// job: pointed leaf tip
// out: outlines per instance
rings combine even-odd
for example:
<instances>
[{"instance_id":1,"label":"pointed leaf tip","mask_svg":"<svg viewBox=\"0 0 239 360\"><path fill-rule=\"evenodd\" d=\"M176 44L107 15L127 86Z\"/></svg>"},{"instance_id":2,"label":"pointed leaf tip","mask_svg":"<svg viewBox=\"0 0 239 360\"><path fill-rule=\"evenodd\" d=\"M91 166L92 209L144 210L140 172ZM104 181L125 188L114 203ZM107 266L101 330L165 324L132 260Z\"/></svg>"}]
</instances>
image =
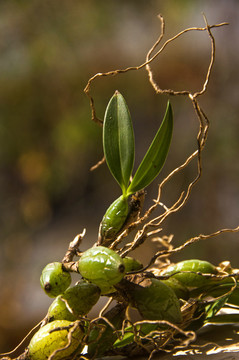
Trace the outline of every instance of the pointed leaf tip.
<instances>
[{"instance_id":1,"label":"pointed leaf tip","mask_svg":"<svg viewBox=\"0 0 239 360\"><path fill-rule=\"evenodd\" d=\"M144 188L150 184L159 173L163 166L167 156L171 141L173 128L173 113L171 105L168 100L166 111L162 122L160 127L155 136L146 154L138 168L128 189L127 192L128 195L132 194Z\"/></svg>"},{"instance_id":2,"label":"pointed leaf tip","mask_svg":"<svg viewBox=\"0 0 239 360\"><path fill-rule=\"evenodd\" d=\"M132 171L134 162L134 135L132 123L129 111L125 100L121 94L116 90L114 94L110 100L105 113L103 128L103 145L105 157L109 169L121 187L123 193L126 193L126 191Z\"/></svg>"}]
</instances>

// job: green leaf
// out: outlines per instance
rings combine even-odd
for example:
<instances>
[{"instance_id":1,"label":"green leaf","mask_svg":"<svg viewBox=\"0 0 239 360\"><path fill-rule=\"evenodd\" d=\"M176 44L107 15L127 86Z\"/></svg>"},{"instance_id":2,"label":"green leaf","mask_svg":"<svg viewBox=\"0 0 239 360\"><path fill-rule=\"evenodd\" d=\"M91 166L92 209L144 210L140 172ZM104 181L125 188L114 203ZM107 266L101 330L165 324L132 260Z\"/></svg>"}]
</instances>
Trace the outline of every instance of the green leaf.
<instances>
[{"instance_id":1,"label":"green leaf","mask_svg":"<svg viewBox=\"0 0 239 360\"><path fill-rule=\"evenodd\" d=\"M111 172L121 187L123 194L125 194L127 189L130 177L132 172L134 161L134 134L130 114L126 103L122 95L117 90L109 102L106 110L103 127L103 148L107 164Z\"/></svg>"},{"instance_id":2,"label":"green leaf","mask_svg":"<svg viewBox=\"0 0 239 360\"><path fill-rule=\"evenodd\" d=\"M233 281L226 283L220 285L220 281L219 280L219 285L216 284L212 287L208 289L204 293L205 295L203 296L207 297L208 296L216 298L225 295L228 297L226 302L229 304L236 306L234 307L239 307L239 289L237 286L235 289L235 282ZM226 279L222 280L225 281L225 280Z\"/></svg>"},{"instance_id":3,"label":"green leaf","mask_svg":"<svg viewBox=\"0 0 239 360\"><path fill-rule=\"evenodd\" d=\"M134 331L133 326L130 326L125 329L124 334L122 338L118 338L115 342L113 347L118 348L128 345L133 342L134 342L136 338L139 341L140 337L144 337L152 332L160 329L159 325L154 323L148 323L146 322L135 326L135 330Z\"/></svg>"},{"instance_id":4,"label":"green leaf","mask_svg":"<svg viewBox=\"0 0 239 360\"><path fill-rule=\"evenodd\" d=\"M206 306L205 311L206 309L206 321L210 321L210 318L214 317L217 313L226 303L227 302L230 295L230 294L227 293L227 294L219 298L213 302Z\"/></svg>"},{"instance_id":5,"label":"green leaf","mask_svg":"<svg viewBox=\"0 0 239 360\"><path fill-rule=\"evenodd\" d=\"M144 188L150 184L159 173L162 168L167 156L170 145L172 135L173 127L173 115L172 108L170 102L168 102L164 118L160 127L147 152L135 174L131 183L127 191L127 195L132 194Z\"/></svg>"},{"instance_id":6,"label":"green leaf","mask_svg":"<svg viewBox=\"0 0 239 360\"><path fill-rule=\"evenodd\" d=\"M116 348L121 347L128 345L133 342L135 337L132 326L129 328L127 328L122 339L117 339L114 344L113 346Z\"/></svg>"}]
</instances>

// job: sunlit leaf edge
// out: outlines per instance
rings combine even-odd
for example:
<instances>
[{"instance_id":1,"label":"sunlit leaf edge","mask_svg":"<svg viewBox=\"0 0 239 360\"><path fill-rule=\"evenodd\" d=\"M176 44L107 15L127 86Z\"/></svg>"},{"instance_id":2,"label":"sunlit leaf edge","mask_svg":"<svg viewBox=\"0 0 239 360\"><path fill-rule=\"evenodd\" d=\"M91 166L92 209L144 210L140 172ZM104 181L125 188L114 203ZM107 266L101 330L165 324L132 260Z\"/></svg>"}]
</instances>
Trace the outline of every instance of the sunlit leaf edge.
<instances>
[{"instance_id":1,"label":"sunlit leaf edge","mask_svg":"<svg viewBox=\"0 0 239 360\"><path fill-rule=\"evenodd\" d=\"M117 90L110 100L106 109L103 127L103 145L104 153L108 167L114 177L121 187L123 194L125 194L133 168L135 152L134 138L134 134L131 117L125 99Z\"/></svg>"},{"instance_id":2,"label":"sunlit leaf edge","mask_svg":"<svg viewBox=\"0 0 239 360\"><path fill-rule=\"evenodd\" d=\"M150 184L160 172L165 162L169 149L171 141L173 128L173 113L171 105L169 100L167 106L165 113L165 115L160 127L153 140L146 154L138 168L129 187L128 186L127 193L128 195L132 194L144 188Z\"/></svg>"}]
</instances>

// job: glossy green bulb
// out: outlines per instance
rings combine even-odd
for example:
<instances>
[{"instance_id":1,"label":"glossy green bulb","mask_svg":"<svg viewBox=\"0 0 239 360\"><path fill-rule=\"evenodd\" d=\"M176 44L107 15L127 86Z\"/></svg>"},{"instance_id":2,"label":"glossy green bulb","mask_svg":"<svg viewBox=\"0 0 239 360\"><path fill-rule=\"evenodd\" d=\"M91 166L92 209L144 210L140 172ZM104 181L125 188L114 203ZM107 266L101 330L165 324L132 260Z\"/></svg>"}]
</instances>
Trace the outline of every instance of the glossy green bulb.
<instances>
[{"instance_id":1,"label":"glossy green bulb","mask_svg":"<svg viewBox=\"0 0 239 360\"><path fill-rule=\"evenodd\" d=\"M208 262L196 259L182 261L168 267L162 275L170 275L179 272L171 277L175 278L184 285L190 287L197 287L205 285L210 283L211 279L199 274L195 274L192 272L199 272L203 274L216 274L217 270L215 266ZM186 270L189 273L185 273Z\"/></svg>"},{"instance_id":2,"label":"glossy green bulb","mask_svg":"<svg viewBox=\"0 0 239 360\"><path fill-rule=\"evenodd\" d=\"M114 291L113 285L119 283L123 277L125 273L125 268L124 263L122 259L117 253L110 249L102 246L93 247L84 252L81 257L78 263L78 267L79 271L83 278L84 278L96 285L101 289L102 294L110 293L110 292Z\"/></svg>"},{"instance_id":3,"label":"glossy green bulb","mask_svg":"<svg viewBox=\"0 0 239 360\"><path fill-rule=\"evenodd\" d=\"M58 262L52 262L54 263L49 263L43 270L40 278L40 282L41 286L45 292L49 297L55 297L62 293L70 286L71 282L71 277L70 273L64 270L62 263Z\"/></svg>"},{"instance_id":4,"label":"glossy green bulb","mask_svg":"<svg viewBox=\"0 0 239 360\"><path fill-rule=\"evenodd\" d=\"M47 315L49 322L57 320L62 320L73 321L77 320L78 317L76 316L71 307L70 307L62 300L62 296L60 295L56 297L50 306L48 310L48 314Z\"/></svg>"},{"instance_id":5,"label":"glossy green bulb","mask_svg":"<svg viewBox=\"0 0 239 360\"><path fill-rule=\"evenodd\" d=\"M46 360L52 355L55 350L63 348L67 346L68 342L68 334L70 330L66 328L66 329L51 331L57 328L63 327L67 327L73 323L69 322L71 321L57 320L52 322L51 322L41 328L35 333L30 342L28 348L29 352L29 356L31 360ZM58 352L54 356L54 360L64 359L69 356L78 349L80 353L81 349L82 351L81 341L84 335L83 330L79 327L77 327L72 334L71 342L70 346L66 349Z\"/></svg>"},{"instance_id":6,"label":"glossy green bulb","mask_svg":"<svg viewBox=\"0 0 239 360\"><path fill-rule=\"evenodd\" d=\"M126 274L128 272L139 270L143 267L143 264L141 263L137 260L131 257L124 257L123 260L125 266L125 270Z\"/></svg>"},{"instance_id":7,"label":"glossy green bulb","mask_svg":"<svg viewBox=\"0 0 239 360\"><path fill-rule=\"evenodd\" d=\"M60 295L55 299L51 305L48 310L48 317L50 321L57 320L65 320L74 321L80 318L79 317L87 314L97 302L100 296L101 292L99 287L91 283L81 280L76 285L72 287L67 289L64 293Z\"/></svg>"},{"instance_id":8,"label":"glossy green bulb","mask_svg":"<svg viewBox=\"0 0 239 360\"><path fill-rule=\"evenodd\" d=\"M101 223L100 228L101 243L104 244L104 242L114 239L123 226L126 220L128 213L129 209L128 208L128 202L127 197L120 196L120 197L113 202L107 210L103 218Z\"/></svg>"}]
</instances>

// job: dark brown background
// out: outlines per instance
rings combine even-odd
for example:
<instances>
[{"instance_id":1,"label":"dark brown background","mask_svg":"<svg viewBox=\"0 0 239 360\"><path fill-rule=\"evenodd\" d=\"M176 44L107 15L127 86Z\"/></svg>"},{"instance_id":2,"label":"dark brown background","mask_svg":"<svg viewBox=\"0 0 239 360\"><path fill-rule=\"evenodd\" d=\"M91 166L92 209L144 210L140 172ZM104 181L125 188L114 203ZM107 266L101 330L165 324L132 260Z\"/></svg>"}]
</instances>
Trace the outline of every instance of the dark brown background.
<instances>
[{"instance_id":1,"label":"dark brown background","mask_svg":"<svg viewBox=\"0 0 239 360\"><path fill-rule=\"evenodd\" d=\"M86 249L96 240L99 223L108 205L121 193L105 165L93 173L88 170L102 157L101 129L90 120L90 107L83 90L90 76L96 73L140 64L145 60L145 55L158 36L160 27L156 14L161 13L166 21L166 39L189 26L204 26L202 11L206 14L210 24L228 21L230 26L213 30L217 46L216 61L207 94L199 101L211 121L208 143L203 154L204 174L184 209L169 219L165 225L165 234L175 233L174 244L181 244L187 239L200 233L210 233L224 227L238 226L239 180L238 64L239 56L238 38L239 34L239 2L235 0L187 1L161 0L101 1L52 0L14 1L0 2L0 286L0 352L9 350L44 316L51 301L42 291L39 284L39 277L42 269L48 262L61 260L68 243L78 233L87 228L87 234L82 249ZM162 118L167 98L156 96L148 82L145 70L115 77L98 80L93 87L98 114L102 117L108 101L116 88L125 96L132 115L136 138L136 165L143 156ZM153 66L156 77L161 87L194 91L200 88L208 65L211 44L206 33L190 33L171 44ZM173 140L168 159L159 180L187 157L196 147L195 137L198 124L189 102L182 98L172 98L175 120ZM192 246L173 259L199 258L218 263L223 260L230 260L234 267L238 267L238 234L229 234ZM170 204L195 174L195 166L191 166L182 176L177 178L165 195L164 201ZM154 249L149 243L142 253L136 253L140 260L147 262ZM156 192L157 180L148 190L148 206Z\"/></svg>"}]
</instances>

